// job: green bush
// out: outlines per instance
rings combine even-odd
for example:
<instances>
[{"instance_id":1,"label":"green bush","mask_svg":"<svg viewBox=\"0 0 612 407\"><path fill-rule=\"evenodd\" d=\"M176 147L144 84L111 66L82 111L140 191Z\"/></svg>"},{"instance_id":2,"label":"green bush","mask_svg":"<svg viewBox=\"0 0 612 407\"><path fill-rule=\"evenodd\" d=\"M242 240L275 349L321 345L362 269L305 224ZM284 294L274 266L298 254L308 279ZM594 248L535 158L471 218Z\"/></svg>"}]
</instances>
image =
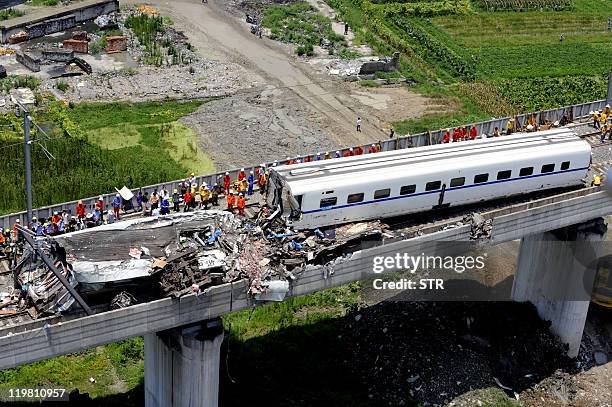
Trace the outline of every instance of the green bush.
<instances>
[{"instance_id":1,"label":"green bush","mask_svg":"<svg viewBox=\"0 0 612 407\"><path fill-rule=\"evenodd\" d=\"M66 82L62 80L59 80L55 85L55 87L59 90L63 92L65 92L70 89L70 85Z\"/></svg>"}]
</instances>

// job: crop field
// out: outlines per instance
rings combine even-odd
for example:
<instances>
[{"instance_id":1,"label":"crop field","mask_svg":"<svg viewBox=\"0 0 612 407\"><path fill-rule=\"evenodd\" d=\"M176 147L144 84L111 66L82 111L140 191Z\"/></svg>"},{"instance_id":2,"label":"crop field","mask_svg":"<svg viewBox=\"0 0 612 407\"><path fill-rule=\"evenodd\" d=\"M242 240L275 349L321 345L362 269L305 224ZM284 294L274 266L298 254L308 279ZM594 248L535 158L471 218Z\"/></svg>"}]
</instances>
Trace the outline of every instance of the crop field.
<instances>
[{"instance_id":1,"label":"crop field","mask_svg":"<svg viewBox=\"0 0 612 407\"><path fill-rule=\"evenodd\" d=\"M368 42L379 52L389 54L396 50L402 53L401 69L404 75L420 83L436 83L448 93L457 84L478 83L477 87L464 88L454 94L467 100L482 105L481 114L509 114L514 111L539 110L606 97L607 76L612 66L612 32L607 26L612 0L492 0L444 2L345 0L327 0L352 27L359 41ZM488 102L472 98L483 96L481 90L487 88L494 89L494 94L506 100L489 107ZM505 112L499 112L498 105L509 106Z\"/></svg>"}]
</instances>

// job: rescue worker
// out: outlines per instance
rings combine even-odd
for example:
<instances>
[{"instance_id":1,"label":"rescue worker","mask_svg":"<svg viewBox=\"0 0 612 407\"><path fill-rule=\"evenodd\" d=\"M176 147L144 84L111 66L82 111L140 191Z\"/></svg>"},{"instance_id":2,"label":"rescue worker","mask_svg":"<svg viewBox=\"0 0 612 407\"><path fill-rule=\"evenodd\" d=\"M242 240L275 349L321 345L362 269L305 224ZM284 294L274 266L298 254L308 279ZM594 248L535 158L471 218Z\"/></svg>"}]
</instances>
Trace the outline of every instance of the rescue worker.
<instances>
[{"instance_id":1,"label":"rescue worker","mask_svg":"<svg viewBox=\"0 0 612 407\"><path fill-rule=\"evenodd\" d=\"M201 186L200 191L200 193L204 210L208 210L208 206L210 202L211 192L207 184L205 183Z\"/></svg>"},{"instance_id":2,"label":"rescue worker","mask_svg":"<svg viewBox=\"0 0 612 407\"><path fill-rule=\"evenodd\" d=\"M447 127L446 131L443 136L442 142L445 143L450 143L451 139L450 129L448 128Z\"/></svg>"},{"instance_id":3,"label":"rescue worker","mask_svg":"<svg viewBox=\"0 0 612 407\"><path fill-rule=\"evenodd\" d=\"M312 161L312 159L310 155L307 155L304 159L304 163L307 163Z\"/></svg>"},{"instance_id":4,"label":"rescue worker","mask_svg":"<svg viewBox=\"0 0 612 407\"><path fill-rule=\"evenodd\" d=\"M28 224L28 229L32 231L36 230L35 229L35 224L37 221L37 217L35 216L33 216L31 221Z\"/></svg>"},{"instance_id":5,"label":"rescue worker","mask_svg":"<svg viewBox=\"0 0 612 407\"><path fill-rule=\"evenodd\" d=\"M254 182L255 180L253 171L250 171L250 172L247 179L248 184L247 191L247 195L251 196L252 194L253 196L254 186Z\"/></svg>"},{"instance_id":6,"label":"rescue worker","mask_svg":"<svg viewBox=\"0 0 612 407\"><path fill-rule=\"evenodd\" d=\"M192 189L192 193L194 205L194 208L199 209L200 209L202 205L202 201L201 190Z\"/></svg>"},{"instance_id":7,"label":"rescue worker","mask_svg":"<svg viewBox=\"0 0 612 407\"><path fill-rule=\"evenodd\" d=\"M142 189L139 189L138 193L137 194L137 198L136 196L137 201L138 211L142 211L142 202L143 196Z\"/></svg>"},{"instance_id":8,"label":"rescue worker","mask_svg":"<svg viewBox=\"0 0 612 407\"><path fill-rule=\"evenodd\" d=\"M368 154L371 154L376 152L375 144L371 144L371 145L368 150Z\"/></svg>"},{"instance_id":9,"label":"rescue worker","mask_svg":"<svg viewBox=\"0 0 612 407\"><path fill-rule=\"evenodd\" d=\"M226 172L223 178L223 181L224 195L228 195L230 190L231 180L229 174L229 172Z\"/></svg>"},{"instance_id":10,"label":"rescue worker","mask_svg":"<svg viewBox=\"0 0 612 407\"><path fill-rule=\"evenodd\" d=\"M513 133L514 127L514 119L510 118L512 119L509 119L506 125L506 133L507 135L511 135Z\"/></svg>"},{"instance_id":11,"label":"rescue worker","mask_svg":"<svg viewBox=\"0 0 612 407\"><path fill-rule=\"evenodd\" d=\"M87 219L89 215L91 215L91 218L95 225L99 225L102 224L102 214L99 209L99 208L96 207L92 213L90 214L87 214L86 219Z\"/></svg>"},{"instance_id":12,"label":"rescue worker","mask_svg":"<svg viewBox=\"0 0 612 407\"><path fill-rule=\"evenodd\" d=\"M605 142L605 138L608 131L608 126L606 125L604 125L601 127L600 142L603 143Z\"/></svg>"},{"instance_id":13,"label":"rescue worker","mask_svg":"<svg viewBox=\"0 0 612 407\"><path fill-rule=\"evenodd\" d=\"M357 132L361 132L361 119L359 116L356 121L356 130Z\"/></svg>"},{"instance_id":14,"label":"rescue worker","mask_svg":"<svg viewBox=\"0 0 612 407\"><path fill-rule=\"evenodd\" d=\"M76 207L76 214L78 219L82 219L84 218L86 214L86 210L82 200L79 200Z\"/></svg>"},{"instance_id":15,"label":"rescue worker","mask_svg":"<svg viewBox=\"0 0 612 407\"><path fill-rule=\"evenodd\" d=\"M355 155L362 155L364 152L363 148L360 144L355 150Z\"/></svg>"},{"instance_id":16,"label":"rescue worker","mask_svg":"<svg viewBox=\"0 0 612 407\"><path fill-rule=\"evenodd\" d=\"M235 196L232 190L230 193L228 193L226 197L227 205L227 209L229 212L233 212L233 210L236 200Z\"/></svg>"},{"instance_id":17,"label":"rescue worker","mask_svg":"<svg viewBox=\"0 0 612 407\"><path fill-rule=\"evenodd\" d=\"M260 193L263 194L265 193L266 180L264 171L260 171L260 173L258 177L258 184Z\"/></svg>"},{"instance_id":18,"label":"rescue worker","mask_svg":"<svg viewBox=\"0 0 612 407\"><path fill-rule=\"evenodd\" d=\"M58 233L59 231L59 222L61 221L61 217L57 211L54 211L51 219L52 226L53 224L54 233Z\"/></svg>"},{"instance_id":19,"label":"rescue worker","mask_svg":"<svg viewBox=\"0 0 612 407\"><path fill-rule=\"evenodd\" d=\"M188 189L183 198L184 204L183 212L188 212L191 206L191 204L193 197L190 190Z\"/></svg>"},{"instance_id":20,"label":"rescue worker","mask_svg":"<svg viewBox=\"0 0 612 407\"><path fill-rule=\"evenodd\" d=\"M354 152L352 147L350 148L348 149L350 150L345 151L343 155L345 157L349 157L354 155Z\"/></svg>"},{"instance_id":21,"label":"rescue worker","mask_svg":"<svg viewBox=\"0 0 612 407\"><path fill-rule=\"evenodd\" d=\"M246 177L245 169L243 168L242 167L238 175L238 181L241 181L245 179Z\"/></svg>"},{"instance_id":22,"label":"rescue worker","mask_svg":"<svg viewBox=\"0 0 612 407\"><path fill-rule=\"evenodd\" d=\"M496 127L495 126L493 136L495 137L499 137L500 135L499 129L500 128Z\"/></svg>"},{"instance_id":23,"label":"rescue worker","mask_svg":"<svg viewBox=\"0 0 612 407\"><path fill-rule=\"evenodd\" d=\"M595 174L592 181L591 186L597 186L597 187L601 186L601 179L599 175L597 174Z\"/></svg>"},{"instance_id":24,"label":"rescue worker","mask_svg":"<svg viewBox=\"0 0 612 407\"><path fill-rule=\"evenodd\" d=\"M377 144L376 142L375 149L375 153L376 151L378 153L382 151L380 140Z\"/></svg>"},{"instance_id":25,"label":"rescue worker","mask_svg":"<svg viewBox=\"0 0 612 407\"><path fill-rule=\"evenodd\" d=\"M340 152L338 151L336 151L334 155L334 158L340 158L341 156Z\"/></svg>"},{"instance_id":26,"label":"rescue worker","mask_svg":"<svg viewBox=\"0 0 612 407\"><path fill-rule=\"evenodd\" d=\"M220 189L218 183L215 183L211 191L210 198L212 205L213 206L217 206L219 205L218 201L218 197L220 192Z\"/></svg>"},{"instance_id":27,"label":"rescue worker","mask_svg":"<svg viewBox=\"0 0 612 407\"><path fill-rule=\"evenodd\" d=\"M151 206L151 210L154 210L158 208L159 204L159 196L157 190L155 189L151 196L149 200Z\"/></svg>"},{"instance_id":28,"label":"rescue worker","mask_svg":"<svg viewBox=\"0 0 612 407\"><path fill-rule=\"evenodd\" d=\"M590 111L589 114L592 117L593 121L593 126L595 129L599 129L599 120L598 113L595 111Z\"/></svg>"},{"instance_id":29,"label":"rescue worker","mask_svg":"<svg viewBox=\"0 0 612 407\"><path fill-rule=\"evenodd\" d=\"M329 152L325 152L324 156L324 160L328 160L332 158L330 153Z\"/></svg>"},{"instance_id":30,"label":"rescue worker","mask_svg":"<svg viewBox=\"0 0 612 407\"><path fill-rule=\"evenodd\" d=\"M4 247L6 243L6 239L4 235L5 234L0 232L0 248L3 248Z\"/></svg>"},{"instance_id":31,"label":"rescue worker","mask_svg":"<svg viewBox=\"0 0 612 407\"><path fill-rule=\"evenodd\" d=\"M245 198L243 193L240 193L237 200L237 205L240 217L241 216L245 216L245 212L244 211L246 203L246 198Z\"/></svg>"},{"instance_id":32,"label":"rescue worker","mask_svg":"<svg viewBox=\"0 0 612 407\"><path fill-rule=\"evenodd\" d=\"M105 204L104 203L104 197L101 195L100 195L98 200L96 201L95 206L96 207L99 209L100 213L104 213ZM104 219L103 214L101 217L102 222Z\"/></svg>"},{"instance_id":33,"label":"rescue worker","mask_svg":"<svg viewBox=\"0 0 612 407\"><path fill-rule=\"evenodd\" d=\"M471 141L476 139L478 135L476 126L473 124L470 129L469 137Z\"/></svg>"},{"instance_id":34,"label":"rescue worker","mask_svg":"<svg viewBox=\"0 0 612 407\"><path fill-rule=\"evenodd\" d=\"M321 154L319 151L316 156L315 161L319 161L323 158L321 158Z\"/></svg>"},{"instance_id":35,"label":"rescue worker","mask_svg":"<svg viewBox=\"0 0 612 407\"><path fill-rule=\"evenodd\" d=\"M119 215L121 207L121 198L120 194L117 193L114 198L112 204L114 213L117 220L120 219L120 215Z\"/></svg>"},{"instance_id":36,"label":"rescue worker","mask_svg":"<svg viewBox=\"0 0 612 407\"><path fill-rule=\"evenodd\" d=\"M460 133L458 128L456 126L453 130L452 135L452 141L454 142L458 142L460 137Z\"/></svg>"},{"instance_id":37,"label":"rescue worker","mask_svg":"<svg viewBox=\"0 0 612 407\"><path fill-rule=\"evenodd\" d=\"M178 193L178 189L174 189L173 192L172 198L173 206L174 211L177 212L181 209L179 207L180 203L180 196Z\"/></svg>"},{"instance_id":38,"label":"rescue worker","mask_svg":"<svg viewBox=\"0 0 612 407\"><path fill-rule=\"evenodd\" d=\"M16 219L16 220L13 226L12 236L11 237L13 242L17 242L19 238L18 226L21 226L20 219Z\"/></svg>"},{"instance_id":39,"label":"rescue worker","mask_svg":"<svg viewBox=\"0 0 612 407\"><path fill-rule=\"evenodd\" d=\"M610 117L611 109L610 105L608 104L606 104L605 109L604 107L603 113L606 114L607 117Z\"/></svg>"},{"instance_id":40,"label":"rescue worker","mask_svg":"<svg viewBox=\"0 0 612 407\"><path fill-rule=\"evenodd\" d=\"M160 214L163 215L168 215L170 212L170 203L168 199L166 198L164 198L161 203L161 207Z\"/></svg>"},{"instance_id":41,"label":"rescue worker","mask_svg":"<svg viewBox=\"0 0 612 407\"><path fill-rule=\"evenodd\" d=\"M195 174L192 172L190 175L189 179L188 180L189 187L193 190L193 188L191 188L192 184L194 184L196 182L195 178Z\"/></svg>"}]
</instances>

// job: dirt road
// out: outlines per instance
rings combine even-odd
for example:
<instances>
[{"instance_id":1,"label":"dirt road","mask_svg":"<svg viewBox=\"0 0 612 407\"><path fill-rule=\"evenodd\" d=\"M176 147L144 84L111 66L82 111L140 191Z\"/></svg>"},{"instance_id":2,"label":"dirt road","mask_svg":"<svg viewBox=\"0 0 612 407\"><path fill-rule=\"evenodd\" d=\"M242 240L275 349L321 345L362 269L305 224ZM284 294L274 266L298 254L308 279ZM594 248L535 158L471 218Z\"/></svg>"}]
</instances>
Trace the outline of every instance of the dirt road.
<instances>
[{"instance_id":1,"label":"dirt road","mask_svg":"<svg viewBox=\"0 0 612 407\"><path fill-rule=\"evenodd\" d=\"M165 14L171 15L177 28L183 30L191 42L204 57L225 59L240 64L248 70L258 74L266 84L272 84L279 88L288 90L313 110L323 115L328 122L331 135L338 146L361 143L385 137L385 133L380 129L376 120L369 121L367 117L362 117L363 133L355 132L355 124L357 117L364 114L340 102L334 93L333 79L313 76L295 62L280 45L269 39L260 39L249 32L249 25L238 20L223 9L222 4L216 0L210 0L206 5L197 0L177 0L170 2L159 0L150 0L149 3L157 7ZM137 2L130 0L126 3Z\"/></svg>"}]
</instances>

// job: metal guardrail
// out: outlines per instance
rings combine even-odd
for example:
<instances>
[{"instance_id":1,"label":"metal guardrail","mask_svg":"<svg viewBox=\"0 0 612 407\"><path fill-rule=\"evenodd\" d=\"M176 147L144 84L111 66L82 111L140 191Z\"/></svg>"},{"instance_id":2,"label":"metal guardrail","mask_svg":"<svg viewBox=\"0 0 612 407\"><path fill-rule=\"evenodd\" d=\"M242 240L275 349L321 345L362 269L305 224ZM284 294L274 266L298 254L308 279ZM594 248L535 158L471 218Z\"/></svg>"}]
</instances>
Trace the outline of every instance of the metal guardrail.
<instances>
[{"instance_id":1,"label":"metal guardrail","mask_svg":"<svg viewBox=\"0 0 612 407\"><path fill-rule=\"evenodd\" d=\"M515 129L522 128L530 117L535 116L537 123L554 122L561 119L565 113L570 120L574 120L587 117L590 111L602 109L605 105L605 99L591 102L542 111L523 114L515 116ZM389 140L373 141L373 143L380 143L382 151L389 151L407 148L424 146L441 143L445 129L441 129L434 131L404 136ZM56 211L69 210L76 215L76 206L78 200L67 202L34 209L32 215L41 218L49 218ZM473 123L477 128L479 134L493 134L495 127L504 130L510 117L496 118L483 122ZM161 191L164 187L171 193L175 188L180 189L178 184L184 180L177 180L133 189L131 190L136 195L139 190L152 194L154 190ZM11 227L18 218L23 225L27 223L27 215L26 211L0 216L0 226L7 228ZM203 181L210 185L218 181L221 186L220 179L226 172L222 172L195 177L199 186ZM98 196L82 199L87 211L93 211ZM105 205L107 208L114 198L115 192L107 194L102 194ZM241 169L228 170L232 179L236 179ZM344 154L351 147L334 150ZM259 165L252 167L245 167L245 171L255 170ZM265 166L270 166L274 163L267 162ZM317 153L310 154L311 158ZM279 160L283 164L286 160ZM307 156L298 156L302 158Z\"/></svg>"}]
</instances>

